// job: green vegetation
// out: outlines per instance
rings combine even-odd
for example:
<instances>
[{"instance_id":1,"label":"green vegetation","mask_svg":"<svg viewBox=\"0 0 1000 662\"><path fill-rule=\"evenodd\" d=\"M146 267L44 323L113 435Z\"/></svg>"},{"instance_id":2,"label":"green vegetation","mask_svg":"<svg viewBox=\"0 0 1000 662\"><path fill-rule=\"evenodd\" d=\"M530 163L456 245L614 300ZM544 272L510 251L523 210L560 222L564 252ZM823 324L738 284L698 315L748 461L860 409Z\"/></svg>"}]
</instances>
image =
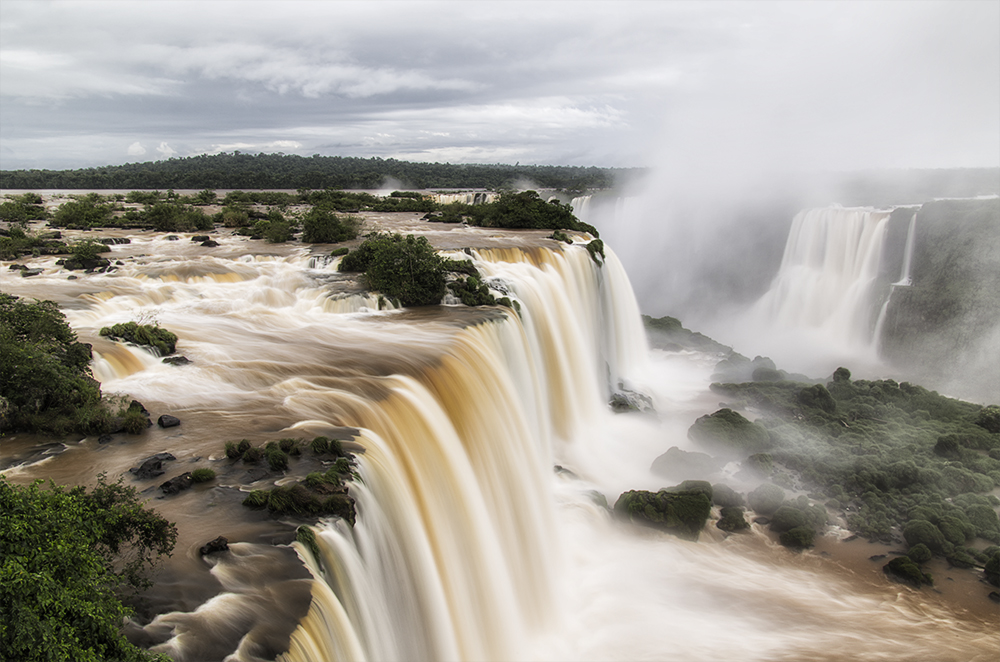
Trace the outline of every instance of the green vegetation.
<instances>
[{"instance_id":1,"label":"green vegetation","mask_svg":"<svg viewBox=\"0 0 1000 662\"><path fill-rule=\"evenodd\" d=\"M99 334L103 337L107 337L153 348L163 357L173 353L176 349L177 336L171 332L156 325L150 324L139 324L134 321L101 328Z\"/></svg>"},{"instance_id":2,"label":"green vegetation","mask_svg":"<svg viewBox=\"0 0 1000 662\"><path fill-rule=\"evenodd\" d=\"M5 221L12 223L24 224L31 220L45 220L49 215L44 207L42 197L36 193L26 193L22 195L9 195L4 197L8 198L0 204L0 221Z\"/></svg>"},{"instance_id":3,"label":"green vegetation","mask_svg":"<svg viewBox=\"0 0 1000 662\"><path fill-rule=\"evenodd\" d=\"M439 304L445 293L445 270L444 261L425 238L407 234L405 238L397 234L374 233L369 235L359 248L344 257L339 266L340 272L363 271L370 287L391 299L396 299L404 306L418 306Z\"/></svg>"},{"instance_id":4,"label":"green vegetation","mask_svg":"<svg viewBox=\"0 0 1000 662\"><path fill-rule=\"evenodd\" d=\"M235 152L149 162L62 171L38 170L0 171L0 189L288 189L311 188L378 189L387 178L404 181L414 188L481 188L495 190L526 178L542 187L578 190L612 187L619 179L642 174L643 169L613 169L593 167L447 164L437 163L412 163L393 159L262 154L253 155Z\"/></svg>"},{"instance_id":5,"label":"green vegetation","mask_svg":"<svg viewBox=\"0 0 1000 662\"><path fill-rule=\"evenodd\" d=\"M930 574L924 573L918 564L908 556L900 556L893 559L883 567L883 571L889 576L898 581L912 585L916 588L920 588L923 585L933 585L933 579Z\"/></svg>"},{"instance_id":6,"label":"green vegetation","mask_svg":"<svg viewBox=\"0 0 1000 662\"><path fill-rule=\"evenodd\" d=\"M964 544L976 537L1000 543L1000 521L995 510L1000 501L988 493L1000 484L1000 460L989 455L1000 447L1000 436L977 423L990 420L992 409L948 398L907 382L850 380L850 372L842 368L825 387L784 380L712 385L712 390L728 398L734 407L752 407L766 415L755 424L767 432L774 469L771 479L793 482L796 475L803 489L811 490L845 511L850 529L866 537L889 542L899 530L909 546L965 562ZM758 510L751 493L750 505Z\"/></svg>"},{"instance_id":7,"label":"green vegetation","mask_svg":"<svg viewBox=\"0 0 1000 662\"><path fill-rule=\"evenodd\" d=\"M82 487L40 489L39 483L24 487L11 484L0 475L0 601L4 606L4 617L0 622L0 634L6 659L28 662L56 660L70 660L86 662L164 660L168 658L151 654L129 643L120 632L123 620L131 613L121 600L150 584L145 575L163 554L170 555L177 537L175 526L142 505L134 488L123 486L122 482L108 484L102 475L96 488L89 492Z\"/></svg>"},{"instance_id":8,"label":"green vegetation","mask_svg":"<svg viewBox=\"0 0 1000 662\"><path fill-rule=\"evenodd\" d=\"M315 206L302 219L303 230L302 235L302 241L306 243L338 243L355 239L358 235L360 223L354 219L338 216L327 207Z\"/></svg>"},{"instance_id":9,"label":"green vegetation","mask_svg":"<svg viewBox=\"0 0 1000 662\"><path fill-rule=\"evenodd\" d=\"M193 471L191 475L193 482L198 483L209 482L215 479L216 475L215 471L209 468L200 468Z\"/></svg>"},{"instance_id":10,"label":"green vegetation","mask_svg":"<svg viewBox=\"0 0 1000 662\"><path fill-rule=\"evenodd\" d=\"M76 336L55 304L49 301L28 301L0 292L0 432L15 431L35 431L59 434L74 430L89 434L108 431L112 426L112 414L102 401L99 384L90 375L91 350L87 345L77 342Z\"/></svg>"},{"instance_id":11,"label":"green vegetation","mask_svg":"<svg viewBox=\"0 0 1000 662\"><path fill-rule=\"evenodd\" d=\"M25 229L18 225L10 225L6 235L0 235L0 259L9 260L14 260L24 255L52 255L69 253L70 249L62 242L57 239L60 234L53 232L46 232L35 234L29 234Z\"/></svg>"},{"instance_id":12,"label":"green vegetation","mask_svg":"<svg viewBox=\"0 0 1000 662\"><path fill-rule=\"evenodd\" d=\"M635 490L624 492L615 504L614 511L617 515L630 521L660 529L687 540L697 540L711 512L711 494L707 495L703 489L671 491L665 489L658 492Z\"/></svg>"},{"instance_id":13,"label":"green vegetation","mask_svg":"<svg viewBox=\"0 0 1000 662\"><path fill-rule=\"evenodd\" d=\"M688 431L688 437L695 441L724 450L744 451L750 453L759 452L768 449L772 444L767 430L758 424L752 423L740 414L728 408L723 408L710 415L700 417Z\"/></svg>"}]
</instances>

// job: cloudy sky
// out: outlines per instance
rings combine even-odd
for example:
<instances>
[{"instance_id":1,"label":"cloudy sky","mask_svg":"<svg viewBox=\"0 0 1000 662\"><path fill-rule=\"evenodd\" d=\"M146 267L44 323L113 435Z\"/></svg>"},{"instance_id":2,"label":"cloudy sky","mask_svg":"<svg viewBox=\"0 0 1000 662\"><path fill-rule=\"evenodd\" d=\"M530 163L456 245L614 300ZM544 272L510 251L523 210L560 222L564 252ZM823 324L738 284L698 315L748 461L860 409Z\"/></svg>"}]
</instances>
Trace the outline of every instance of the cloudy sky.
<instances>
[{"instance_id":1,"label":"cloudy sky","mask_svg":"<svg viewBox=\"0 0 1000 662\"><path fill-rule=\"evenodd\" d=\"M228 151L364 156L430 161L617 166L655 165L668 153L676 163L707 167L756 168L763 163L810 169L1000 166L1000 2L754 3L614 2L186 2L59 2L4 0L0 4L0 168L61 168L123 163Z\"/></svg>"}]
</instances>

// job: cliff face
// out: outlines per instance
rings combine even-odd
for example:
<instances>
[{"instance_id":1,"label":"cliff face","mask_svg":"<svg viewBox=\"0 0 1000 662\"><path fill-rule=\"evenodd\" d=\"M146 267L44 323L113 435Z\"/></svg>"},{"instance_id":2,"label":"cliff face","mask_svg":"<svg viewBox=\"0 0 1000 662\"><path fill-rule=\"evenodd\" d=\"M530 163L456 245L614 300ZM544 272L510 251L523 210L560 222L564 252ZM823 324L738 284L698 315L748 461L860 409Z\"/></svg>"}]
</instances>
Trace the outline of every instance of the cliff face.
<instances>
[{"instance_id":1,"label":"cliff face","mask_svg":"<svg viewBox=\"0 0 1000 662\"><path fill-rule=\"evenodd\" d=\"M946 200L927 203L918 210L911 271L912 286L895 288L891 296L881 337L882 357L932 386L955 395L981 401L1000 402L1000 199L984 200Z\"/></svg>"}]
</instances>

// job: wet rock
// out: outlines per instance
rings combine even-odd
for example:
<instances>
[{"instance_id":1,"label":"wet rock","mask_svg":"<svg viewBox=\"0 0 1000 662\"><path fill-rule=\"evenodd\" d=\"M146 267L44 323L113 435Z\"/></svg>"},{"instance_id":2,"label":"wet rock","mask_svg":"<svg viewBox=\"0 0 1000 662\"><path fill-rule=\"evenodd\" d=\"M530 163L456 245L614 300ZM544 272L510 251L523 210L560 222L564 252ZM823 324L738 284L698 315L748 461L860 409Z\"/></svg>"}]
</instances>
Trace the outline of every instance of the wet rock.
<instances>
[{"instance_id":1,"label":"wet rock","mask_svg":"<svg viewBox=\"0 0 1000 662\"><path fill-rule=\"evenodd\" d=\"M203 556L214 553L226 551L229 549L227 538L220 536L215 539L207 543L199 549L199 553Z\"/></svg>"},{"instance_id":2,"label":"wet rock","mask_svg":"<svg viewBox=\"0 0 1000 662\"><path fill-rule=\"evenodd\" d=\"M209 239L210 240L203 241L200 245L203 247L217 247L221 244L213 240Z\"/></svg>"},{"instance_id":3,"label":"wet rock","mask_svg":"<svg viewBox=\"0 0 1000 662\"><path fill-rule=\"evenodd\" d=\"M98 441L99 444L106 444L112 442L113 438L111 434L104 434L99 436Z\"/></svg>"},{"instance_id":4,"label":"wet rock","mask_svg":"<svg viewBox=\"0 0 1000 662\"><path fill-rule=\"evenodd\" d=\"M21 277L29 277L41 275L44 271L41 269L25 269L20 272Z\"/></svg>"},{"instance_id":5,"label":"wet rock","mask_svg":"<svg viewBox=\"0 0 1000 662\"><path fill-rule=\"evenodd\" d=\"M876 554L878 555L873 555L869 557L870 562L871 561L878 561L886 558L888 556L885 554Z\"/></svg>"},{"instance_id":6,"label":"wet rock","mask_svg":"<svg viewBox=\"0 0 1000 662\"><path fill-rule=\"evenodd\" d=\"M191 472L186 472L161 484L159 489L166 495L173 495L190 488L193 484L193 480Z\"/></svg>"},{"instance_id":7,"label":"wet rock","mask_svg":"<svg viewBox=\"0 0 1000 662\"><path fill-rule=\"evenodd\" d=\"M9 270L14 271L24 271L28 269L28 267L24 265L20 264L12 264L9 266Z\"/></svg>"},{"instance_id":8,"label":"wet rock","mask_svg":"<svg viewBox=\"0 0 1000 662\"><path fill-rule=\"evenodd\" d=\"M207 235L195 235L191 237L191 242L200 242L209 241L211 238Z\"/></svg>"},{"instance_id":9,"label":"wet rock","mask_svg":"<svg viewBox=\"0 0 1000 662\"><path fill-rule=\"evenodd\" d=\"M138 479L149 479L163 474L162 462L167 461L171 461L176 459L171 453L163 452L145 459L139 467L131 468L129 471Z\"/></svg>"},{"instance_id":10,"label":"wet rock","mask_svg":"<svg viewBox=\"0 0 1000 662\"><path fill-rule=\"evenodd\" d=\"M118 237L108 237L99 239L99 242L105 245L121 245L130 244L131 242L130 238Z\"/></svg>"},{"instance_id":11,"label":"wet rock","mask_svg":"<svg viewBox=\"0 0 1000 662\"><path fill-rule=\"evenodd\" d=\"M614 509L615 514L630 521L660 529L684 539L696 541L711 512L711 500L703 491L695 490L679 492L631 490L623 493L615 504Z\"/></svg>"},{"instance_id":12,"label":"wet rock","mask_svg":"<svg viewBox=\"0 0 1000 662\"><path fill-rule=\"evenodd\" d=\"M179 365L184 365L192 362L183 355L177 355L163 358L162 363L178 366Z\"/></svg>"},{"instance_id":13,"label":"wet rock","mask_svg":"<svg viewBox=\"0 0 1000 662\"><path fill-rule=\"evenodd\" d=\"M164 414L159 417L157 421L158 426L162 428L168 428L172 427L179 426L181 422L179 419L171 415Z\"/></svg>"},{"instance_id":14,"label":"wet rock","mask_svg":"<svg viewBox=\"0 0 1000 662\"><path fill-rule=\"evenodd\" d=\"M171 241L177 241L181 238L180 237L176 235L169 235L165 237L166 240Z\"/></svg>"},{"instance_id":15,"label":"wet rock","mask_svg":"<svg viewBox=\"0 0 1000 662\"><path fill-rule=\"evenodd\" d=\"M92 272L107 268L111 262L105 258L97 257L93 258L83 259L74 256L64 260L62 266L68 270L82 270Z\"/></svg>"},{"instance_id":16,"label":"wet rock","mask_svg":"<svg viewBox=\"0 0 1000 662\"><path fill-rule=\"evenodd\" d=\"M996 603L1000 603L1000 593L999 593L995 591L991 591L988 595L988 598L992 601Z\"/></svg>"},{"instance_id":17,"label":"wet rock","mask_svg":"<svg viewBox=\"0 0 1000 662\"><path fill-rule=\"evenodd\" d=\"M612 394L609 405L615 413L620 413L636 411L653 411L652 400L644 394L627 390L623 390Z\"/></svg>"},{"instance_id":18,"label":"wet rock","mask_svg":"<svg viewBox=\"0 0 1000 662\"><path fill-rule=\"evenodd\" d=\"M264 478L268 476L269 472L265 469L261 467L257 467L250 469L246 472L246 482L255 482Z\"/></svg>"}]
</instances>

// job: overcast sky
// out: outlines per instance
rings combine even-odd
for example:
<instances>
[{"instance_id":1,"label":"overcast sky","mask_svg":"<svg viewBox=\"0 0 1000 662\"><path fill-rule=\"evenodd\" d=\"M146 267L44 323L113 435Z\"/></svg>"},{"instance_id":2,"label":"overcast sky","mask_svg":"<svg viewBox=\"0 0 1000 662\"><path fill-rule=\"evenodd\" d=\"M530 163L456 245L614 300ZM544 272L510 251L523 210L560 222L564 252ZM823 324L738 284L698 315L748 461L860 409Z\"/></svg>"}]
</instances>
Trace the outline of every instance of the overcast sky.
<instances>
[{"instance_id":1,"label":"overcast sky","mask_svg":"<svg viewBox=\"0 0 1000 662\"><path fill-rule=\"evenodd\" d=\"M675 166L753 168L765 164L804 169L1000 166L1000 2L752 3L422 2L58 2L3 0L0 4L0 168L61 168L123 163L228 151L389 157L422 161L620 166L655 165L669 154Z\"/></svg>"}]
</instances>

